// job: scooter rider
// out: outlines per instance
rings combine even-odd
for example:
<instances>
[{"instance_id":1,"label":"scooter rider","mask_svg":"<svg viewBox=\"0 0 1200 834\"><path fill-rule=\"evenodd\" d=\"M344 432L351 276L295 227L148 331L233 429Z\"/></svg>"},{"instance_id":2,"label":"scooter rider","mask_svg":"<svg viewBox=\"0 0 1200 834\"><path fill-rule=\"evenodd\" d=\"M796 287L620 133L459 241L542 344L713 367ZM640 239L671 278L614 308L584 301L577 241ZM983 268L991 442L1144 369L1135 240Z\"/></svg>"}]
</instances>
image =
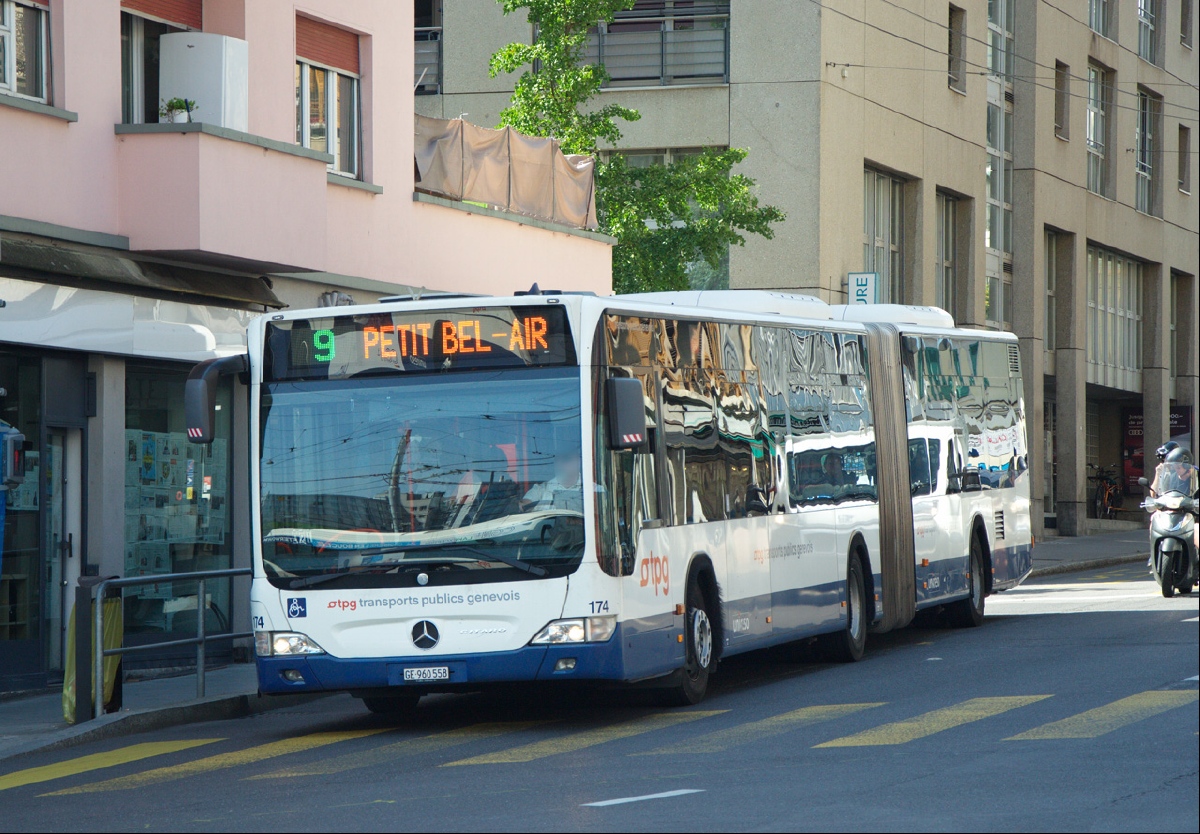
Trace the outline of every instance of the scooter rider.
<instances>
[{"instance_id":1,"label":"scooter rider","mask_svg":"<svg viewBox=\"0 0 1200 834\"><path fill-rule=\"evenodd\" d=\"M1171 491L1182 493L1190 498L1196 496L1200 479L1189 452L1183 448L1177 446L1166 454L1164 463L1160 466L1151 489L1152 496L1157 497ZM1200 524L1194 528L1194 544L1200 549Z\"/></svg>"},{"instance_id":2,"label":"scooter rider","mask_svg":"<svg viewBox=\"0 0 1200 834\"><path fill-rule=\"evenodd\" d=\"M1167 455L1179 446L1175 441L1168 441L1156 449L1156 457L1158 461L1153 479L1151 481L1150 493L1151 497L1159 497L1154 486L1158 481L1166 466L1165 461Z\"/></svg>"}]
</instances>

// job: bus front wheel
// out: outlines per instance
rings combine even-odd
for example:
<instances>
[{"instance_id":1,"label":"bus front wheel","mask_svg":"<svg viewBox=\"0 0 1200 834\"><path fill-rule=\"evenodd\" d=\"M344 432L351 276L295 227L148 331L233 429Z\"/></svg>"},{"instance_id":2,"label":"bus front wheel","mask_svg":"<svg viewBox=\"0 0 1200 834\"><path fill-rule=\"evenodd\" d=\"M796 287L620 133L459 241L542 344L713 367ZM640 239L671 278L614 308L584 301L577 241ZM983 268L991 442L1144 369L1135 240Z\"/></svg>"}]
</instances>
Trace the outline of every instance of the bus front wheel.
<instances>
[{"instance_id":1,"label":"bus front wheel","mask_svg":"<svg viewBox=\"0 0 1200 834\"><path fill-rule=\"evenodd\" d=\"M986 591L983 554L983 547L978 533L972 534L969 556L969 572L968 581L970 597L948 605L951 622L958 627L979 627L984 621Z\"/></svg>"},{"instance_id":2,"label":"bus front wheel","mask_svg":"<svg viewBox=\"0 0 1200 834\"><path fill-rule=\"evenodd\" d=\"M685 666L674 673L672 685L662 692L662 703L671 706L687 706L697 704L705 697L708 681L715 659L714 631L704 594L694 578L689 583L686 597L684 634L685 654Z\"/></svg>"}]
</instances>

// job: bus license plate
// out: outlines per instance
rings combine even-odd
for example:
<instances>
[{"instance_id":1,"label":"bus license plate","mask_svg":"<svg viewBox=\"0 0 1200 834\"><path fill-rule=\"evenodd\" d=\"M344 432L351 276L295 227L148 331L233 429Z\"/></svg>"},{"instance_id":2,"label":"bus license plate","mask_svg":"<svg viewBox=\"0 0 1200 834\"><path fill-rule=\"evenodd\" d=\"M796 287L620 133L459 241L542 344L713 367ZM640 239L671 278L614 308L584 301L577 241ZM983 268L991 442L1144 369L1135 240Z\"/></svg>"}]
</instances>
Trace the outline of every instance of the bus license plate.
<instances>
[{"instance_id":1,"label":"bus license plate","mask_svg":"<svg viewBox=\"0 0 1200 834\"><path fill-rule=\"evenodd\" d=\"M403 677L405 681L423 682L434 681L442 681L449 680L450 675L448 666L434 667L405 668L403 671Z\"/></svg>"}]
</instances>

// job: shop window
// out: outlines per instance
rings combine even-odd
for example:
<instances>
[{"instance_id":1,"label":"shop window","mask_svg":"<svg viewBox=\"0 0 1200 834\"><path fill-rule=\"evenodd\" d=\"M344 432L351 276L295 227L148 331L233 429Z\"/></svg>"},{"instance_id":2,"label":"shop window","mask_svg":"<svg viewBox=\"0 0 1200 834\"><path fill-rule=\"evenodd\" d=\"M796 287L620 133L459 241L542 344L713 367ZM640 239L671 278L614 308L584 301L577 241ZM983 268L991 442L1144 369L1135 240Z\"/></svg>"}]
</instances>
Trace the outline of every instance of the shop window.
<instances>
[{"instance_id":1,"label":"shop window","mask_svg":"<svg viewBox=\"0 0 1200 834\"><path fill-rule=\"evenodd\" d=\"M40 578L42 562L40 552L42 523L41 506L41 451L36 445L26 453L24 479L21 484L0 492L0 683L10 676L40 670L40 654L36 649L41 619L42 602ZM40 436L41 366L39 358L0 353L0 387L5 393L0 399L0 434L16 430L35 445Z\"/></svg>"},{"instance_id":2,"label":"shop window","mask_svg":"<svg viewBox=\"0 0 1200 834\"><path fill-rule=\"evenodd\" d=\"M183 406L186 371L150 366L128 366L126 373L125 495L125 576L139 576L229 568L233 565L230 509L232 381L222 381L216 400L215 440L209 445L192 444L188 439ZM195 632L198 607L195 582L167 582L128 589L125 600L127 633L150 632ZM230 609L229 580L207 582L205 604L207 628L228 632Z\"/></svg>"}]
</instances>

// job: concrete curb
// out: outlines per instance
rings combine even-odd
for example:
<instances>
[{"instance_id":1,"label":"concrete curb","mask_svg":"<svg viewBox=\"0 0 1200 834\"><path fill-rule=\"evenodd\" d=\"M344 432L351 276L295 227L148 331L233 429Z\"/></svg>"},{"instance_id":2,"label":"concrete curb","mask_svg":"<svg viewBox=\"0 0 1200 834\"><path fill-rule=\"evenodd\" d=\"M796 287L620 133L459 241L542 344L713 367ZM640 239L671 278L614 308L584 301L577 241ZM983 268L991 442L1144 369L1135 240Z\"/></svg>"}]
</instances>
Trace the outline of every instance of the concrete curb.
<instances>
[{"instance_id":1,"label":"concrete curb","mask_svg":"<svg viewBox=\"0 0 1200 834\"><path fill-rule=\"evenodd\" d=\"M243 717L259 713L298 705L327 696L333 693L323 693L269 696L251 693L199 699L168 706L125 711L106 715L98 719L64 729L1 753L0 762L34 753L67 748L87 743L186 724Z\"/></svg>"},{"instance_id":2,"label":"concrete curb","mask_svg":"<svg viewBox=\"0 0 1200 834\"><path fill-rule=\"evenodd\" d=\"M1063 563L1040 568L1033 568L1029 578L1036 578L1044 576L1078 572L1125 564L1131 564L1147 561L1150 555L1146 553L1099 558L1090 560Z\"/></svg>"}]
</instances>

